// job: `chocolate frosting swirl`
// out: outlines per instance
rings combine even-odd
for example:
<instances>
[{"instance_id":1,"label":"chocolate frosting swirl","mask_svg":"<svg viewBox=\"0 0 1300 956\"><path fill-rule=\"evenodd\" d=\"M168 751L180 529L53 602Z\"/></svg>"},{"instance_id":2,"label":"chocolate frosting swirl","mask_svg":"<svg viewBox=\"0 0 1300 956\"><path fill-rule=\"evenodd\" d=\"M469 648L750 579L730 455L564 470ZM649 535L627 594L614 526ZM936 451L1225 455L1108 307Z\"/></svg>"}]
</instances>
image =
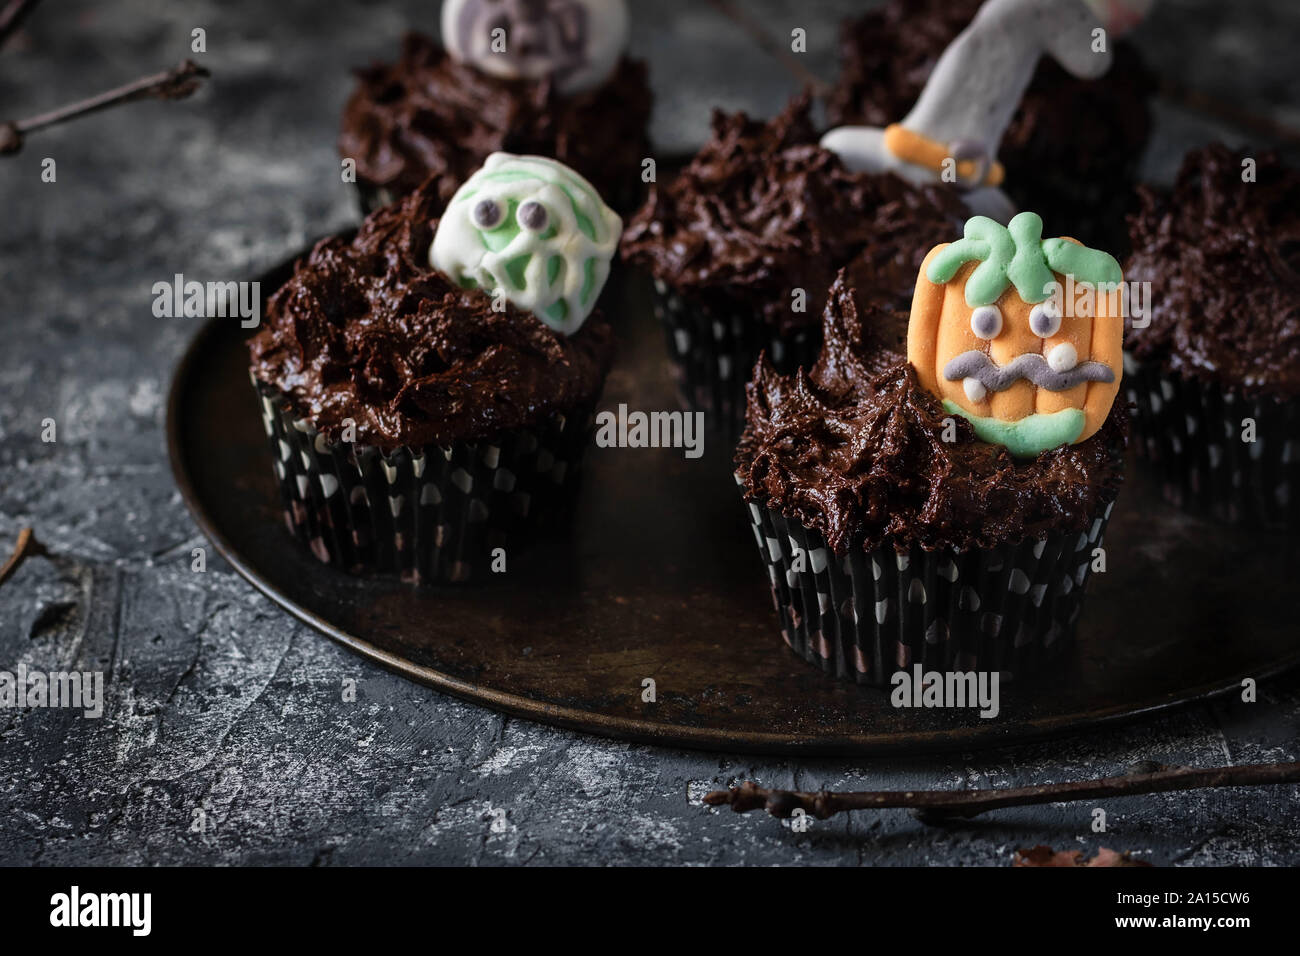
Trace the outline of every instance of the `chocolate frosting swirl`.
<instances>
[{"instance_id":1,"label":"chocolate frosting swirl","mask_svg":"<svg viewBox=\"0 0 1300 956\"><path fill-rule=\"evenodd\" d=\"M252 376L286 395L292 407L332 439L339 439L345 418L355 421L357 442L391 449L487 439L503 431L536 424L555 413L597 400L612 358L612 331L597 311L574 337L564 337L531 314L510 306L495 312L489 293L461 289L427 263L441 201L436 182L432 181L403 200L369 215L354 238L334 237L320 241L296 267L292 278L270 298L263 327L249 342Z\"/></svg>"},{"instance_id":2,"label":"chocolate frosting swirl","mask_svg":"<svg viewBox=\"0 0 1300 956\"><path fill-rule=\"evenodd\" d=\"M624 58L611 77L596 89L568 97L560 95L551 80L509 80L490 76L449 56L435 40L411 32L404 37L399 61L356 70L359 83L345 106L338 146L341 156L356 159L358 177L402 195L432 176L443 204L492 151L540 155L559 160L584 175L607 201L640 193L640 162L651 154L646 131L652 100L645 63Z\"/></svg>"},{"instance_id":3,"label":"chocolate frosting swirl","mask_svg":"<svg viewBox=\"0 0 1300 956\"><path fill-rule=\"evenodd\" d=\"M1116 496L1121 480L1128 421L1123 406L1116 404L1104 426L1087 441L1043 452L1036 459L1016 460L1003 447L979 441L965 418L949 416L936 397L922 389L904 354L907 315L866 302L842 272L832 289L823 320L823 350L812 371L781 377L763 356L748 387L747 424L735 457L744 495L821 532L837 554L891 544L901 551L914 544L926 549L991 547L1039 538L1053 531L1083 531ZM956 421L957 441L945 442L942 436L947 418Z\"/></svg>"},{"instance_id":4,"label":"chocolate frosting swirl","mask_svg":"<svg viewBox=\"0 0 1300 956\"><path fill-rule=\"evenodd\" d=\"M793 100L780 115L765 123L741 114L714 113L712 138L668 186L652 186L650 195L624 232L623 255L693 301L726 314L747 305L781 331L816 324L835 271L862 254L874 263L881 299L907 305L925 250L959 232L968 211L949 189L912 186L894 175L851 174L834 154L820 147L809 115L810 97L806 94ZM792 291L798 287L807 293L806 312L792 310Z\"/></svg>"},{"instance_id":5,"label":"chocolate frosting swirl","mask_svg":"<svg viewBox=\"0 0 1300 956\"><path fill-rule=\"evenodd\" d=\"M1276 153L1247 150L1236 154L1220 143L1187 153L1171 193L1141 187L1141 209L1130 221L1133 251L1125 270L1126 281L1151 282L1151 325L1129 330L1127 344L1139 358L1159 361L1167 370L1245 394L1291 400L1300 395L1300 172L1283 166ZM1243 182L1242 161L1249 156L1256 161L1256 182Z\"/></svg>"}]
</instances>

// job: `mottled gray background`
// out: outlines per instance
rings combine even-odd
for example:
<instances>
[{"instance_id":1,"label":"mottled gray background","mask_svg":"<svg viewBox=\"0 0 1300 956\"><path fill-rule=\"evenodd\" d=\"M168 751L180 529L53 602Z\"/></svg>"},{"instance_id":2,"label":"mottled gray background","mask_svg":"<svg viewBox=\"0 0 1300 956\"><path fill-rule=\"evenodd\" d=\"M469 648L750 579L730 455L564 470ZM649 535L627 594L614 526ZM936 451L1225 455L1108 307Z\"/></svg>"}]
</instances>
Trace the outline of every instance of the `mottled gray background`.
<instances>
[{"instance_id":1,"label":"mottled gray background","mask_svg":"<svg viewBox=\"0 0 1300 956\"><path fill-rule=\"evenodd\" d=\"M190 572L190 549L202 543L172 484L163 443L164 396L172 369L196 322L152 318L150 285L177 272L205 279L243 278L277 262L315 236L355 222L354 195L341 182L333 143L352 65L392 55L405 27L436 28L436 3L47 2L0 58L0 119L28 115L186 57L192 27L205 27L214 82L189 103L140 103L34 137L21 156L0 160L0 550L7 554L19 528L31 525L50 554L30 558L0 590L0 669L104 669L109 680L106 713L99 721L64 711L0 711L0 863L793 863L1006 865L1019 845L1129 849L1158 864L1300 863L1297 787L1132 798L1108 803L1109 833L1094 836L1085 804L1007 811L954 829L927 829L901 811L841 817L796 834L776 820L702 808L701 793L743 778L802 788L983 788L1117 773L1139 759L1196 766L1300 758L1300 679L1265 684L1259 703L1202 705L1127 728L1008 752L880 762L760 759L621 744L508 718L431 692L354 657L277 609L213 555L205 575ZM1294 61L1300 3L1164 0L1137 37L1150 61L1184 86L1300 127L1300 79ZM658 101L654 137L665 154L699 143L712 105L771 113L798 84L704 2L636 3L635 53L650 58ZM865 4L766 0L748 5L784 36L795 25L809 29L809 68L833 77L836 22ZM1217 135L1239 143L1249 137L1164 104L1147 174L1167 178L1183 149ZM57 183L40 183L40 159L57 158ZM40 442L40 421L57 419L58 443ZM339 703L344 679L359 681L358 702ZM205 810L206 832L190 832L195 808Z\"/></svg>"}]
</instances>

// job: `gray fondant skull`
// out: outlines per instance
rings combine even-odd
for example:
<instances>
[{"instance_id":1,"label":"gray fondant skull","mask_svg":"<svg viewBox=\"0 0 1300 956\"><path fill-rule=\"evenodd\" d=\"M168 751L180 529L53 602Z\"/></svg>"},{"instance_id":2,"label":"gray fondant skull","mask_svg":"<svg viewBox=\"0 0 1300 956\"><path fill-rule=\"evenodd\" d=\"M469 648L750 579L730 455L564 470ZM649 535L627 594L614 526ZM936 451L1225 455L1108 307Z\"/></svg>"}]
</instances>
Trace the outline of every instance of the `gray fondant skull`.
<instances>
[{"instance_id":1,"label":"gray fondant skull","mask_svg":"<svg viewBox=\"0 0 1300 956\"><path fill-rule=\"evenodd\" d=\"M452 56L490 74L508 79L553 77L561 93L572 94L598 86L613 72L626 44L629 25L625 0L446 0L442 12L443 43Z\"/></svg>"}]
</instances>

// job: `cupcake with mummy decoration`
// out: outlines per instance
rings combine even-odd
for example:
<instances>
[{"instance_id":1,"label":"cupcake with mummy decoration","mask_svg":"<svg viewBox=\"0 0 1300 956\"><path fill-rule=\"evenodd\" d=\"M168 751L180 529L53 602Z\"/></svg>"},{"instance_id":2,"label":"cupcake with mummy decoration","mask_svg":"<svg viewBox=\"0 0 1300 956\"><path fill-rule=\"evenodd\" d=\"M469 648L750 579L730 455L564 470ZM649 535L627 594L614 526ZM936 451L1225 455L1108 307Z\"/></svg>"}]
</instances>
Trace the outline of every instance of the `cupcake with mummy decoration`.
<instances>
[{"instance_id":1,"label":"cupcake with mummy decoration","mask_svg":"<svg viewBox=\"0 0 1300 956\"><path fill-rule=\"evenodd\" d=\"M1140 462L1158 476L1166 499L1189 510L1231 523L1257 527L1293 528L1300 524L1300 172L1282 164L1273 151L1231 150L1220 143L1189 152L1171 190L1141 189L1141 210L1130 220L1133 251L1126 265L1129 280L1149 290L1149 314L1131 319L1126 389L1134 408L1135 442Z\"/></svg>"},{"instance_id":2,"label":"cupcake with mummy decoration","mask_svg":"<svg viewBox=\"0 0 1300 956\"><path fill-rule=\"evenodd\" d=\"M445 203L433 182L367 217L354 238L323 239L297 266L291 279L269 300L266 321L250 342L251 376L258 393L289 529L322 561L350 571L392 571L411 581L464 581L484 574L497 551L524 542L538 522L559 511L574 487L613 350L611 328L597 306L623 224L586 180L557 161L496 153Z\"/></svg>"},{"instance_id":3,"label":"cupcake with mummy decoration","mask_svg":"<svg viewBox=\"0 0 1300 956\"><path fill-rule=\"evenodd\" d=\"M1128 248L1124 217L1133 207L1139 164L1153 125L1149 103L1157 84L1126 37L1151 11L1153 0L894 0L843 25L841 44L842 75L827 99L831 147L844 150L851 164L898 165L915 177L935 176L950 155L956 163L954 185L968 195L974 211L1006 221L1016 208L1035 209L1048 221L1069 222L1079 239L1119 253ZM1104 30L1104 45L1099 44L1097 30Z\"/></svg>"},{"instance_id":4,"label":"cupcake with mummy decoration","mask_svg":"<svg viewBox=\"0 0 1300 956\"><path fill-rule=\"evenodd\" d=\"M1070 643L1122 478L1128 418L1115 400L1122 372L1122 297L1108 302L1108 287L1121 279L1115 259L1067 239L1043 239L1041 219L1021 212L1005 227L983 216L968 220L963 238L931 249L920 269L910 315L899 315L856 289L847 271L838 276L823 315L823 349L812 370L783 376L763 357L748 388L747 424L736 453L736 477L749 510L786 643L806 660L841 678L883 687L899 669L1000 671L1006 679L1030 673ZM1083 292L1066 304L1058 293L1069 282Z\"/></svg>"},{"instance_id":5,"label":"cupcake with mummy decoration","mask_svg":"<svg viewBox=\"0 0 1300 956\"><path fill-rule=\"evenodd\" d=\"M941 187L910 184L894 174L851 173L834 153L818 145L808 95L802 95L769 121L715 111L711 138L672 182L651 186L649 198L627 226L622 249L624 260L650 274L655 284L655 310L665 329L670 358L684 404L706 414L708 424L729 437L738 434L744 422L744 384L761 350L780 371L792 371L815 360L822 333L819 319L831 281L840 268L851 265L882 301L906 309L923 251L957 229L967 213L958 196Z\"/></svg>"},{"instance_id":6,"label":"cupcake with mummy decoration","mask_svg":"<svg viewBox=\"0 0 1300 956\"><path fill-rule=\"evenodd\" d=\"M628 12L625 0L446 0L441 7L441 43L418 32L405 35L398 60L357 70L358 84L345 106L338 146L342 158L353 161L364 208L369 211L406 193L432 178L434 192L445 202L491 152L549 155L586 177L616 210L632 209L641 195L641 164L650 154L647 130L652 101L644 63L627 58Z\"/></svg>"}]
</instances>

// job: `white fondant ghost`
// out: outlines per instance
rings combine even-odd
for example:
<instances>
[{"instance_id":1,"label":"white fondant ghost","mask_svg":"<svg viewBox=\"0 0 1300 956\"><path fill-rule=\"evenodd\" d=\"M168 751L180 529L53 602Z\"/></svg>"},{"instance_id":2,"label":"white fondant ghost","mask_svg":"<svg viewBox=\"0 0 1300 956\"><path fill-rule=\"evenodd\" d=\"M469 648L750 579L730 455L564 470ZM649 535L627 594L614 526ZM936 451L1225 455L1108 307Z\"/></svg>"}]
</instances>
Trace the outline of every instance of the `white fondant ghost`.
<instances>
[{"instance_id":1,"label":"white fondant ghost","mask_svg":"<svg viewBox=\"0 0 1300 956\"><path fill-rule=\"evenodd\" d=\"M954 160L974 159L985 170L993 163L1002 138L1044 53L1052 55L1068 73L1081 78L1097 78L1109 68L1112 57L1108 43L1103 51L1095 51L1094 32L1100 26L1097 16L1084 0L986 0L968 26L943 52L912 110L898 125L947 147ZM847 126L829 130L820 141L855 171L894 172L917 183L942 182L939 171L898 157L885 146L885 131L876 127ZM996 186L975 184L962 194L972 211L1006 224L1017 211L1007 196Z\"/></svg>"},{"instance_id":2,"label":"white fondant ghost","mask_svg":"<svg viewBox=\"0 0 1300 956\"><path fill-rule=\"evenodd\" d=\"M588 181L568 167L550 158L493 153L455 193L440 221L428 256L432 266L463 286L502 292L507 300L567 336L577 332L590 314L604 285L622 230L622 219L606 206Z\"/></svg>"},{"instance_id":3,"label":"white fondant ghost","mask_svg":"<svg viewBox=\"0 0 1300 956\"><path fill-rule=\"evenodd\" d=\"M560 92L569 96L601 85L613 72L628 42L628 13L625 0L444 0L441 19L443 44L453 57L492 75L508 79L538 79L553 75Z\"/></svg>"}]
</instances>

